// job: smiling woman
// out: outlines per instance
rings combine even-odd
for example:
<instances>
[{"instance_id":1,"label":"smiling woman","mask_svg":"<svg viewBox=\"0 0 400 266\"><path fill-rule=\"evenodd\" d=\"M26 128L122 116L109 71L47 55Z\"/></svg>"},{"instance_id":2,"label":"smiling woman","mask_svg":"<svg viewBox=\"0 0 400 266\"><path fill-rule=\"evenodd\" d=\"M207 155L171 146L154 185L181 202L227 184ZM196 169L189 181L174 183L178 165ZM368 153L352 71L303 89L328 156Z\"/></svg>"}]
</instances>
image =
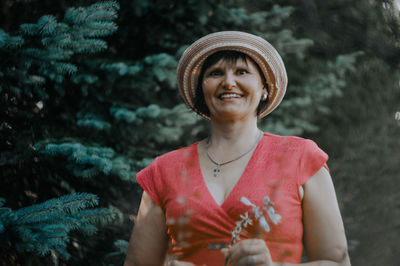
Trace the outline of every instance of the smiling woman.
<instances>
[{"instance_id":1,"label":"smiling woman","mask_svg":"<svg viewBox=\"0 0 400 266\"><path fill-rule=\"evenodd\" d=\"M306 252L310 261L305 265L350 265L343 225L327 163L328 157L313 141L293 136L278 136L258 130L257 121L269 114L279 105L285 93L287 82L286 70L279 54L266 40L248 33L230 31L210 34L200 39L190 46L181 57L177 72L180 92L187 105L200 115L210 121L211 130L208 138L181 149L175 150L156 158L154 162L137 174L137 181L144 190L138 216L131 239L125 265L160 265L167 263L174 265L262 265L279 265L300 264L304 241ZM249 222L249 215L253 210L255 219ZM241 241L231 243L232 234ZM247 228L238 228L244 219ZM259 228L270 229L267 233ZM265 208L255 208L264 204Z\"/></svg>"}]
</instances>

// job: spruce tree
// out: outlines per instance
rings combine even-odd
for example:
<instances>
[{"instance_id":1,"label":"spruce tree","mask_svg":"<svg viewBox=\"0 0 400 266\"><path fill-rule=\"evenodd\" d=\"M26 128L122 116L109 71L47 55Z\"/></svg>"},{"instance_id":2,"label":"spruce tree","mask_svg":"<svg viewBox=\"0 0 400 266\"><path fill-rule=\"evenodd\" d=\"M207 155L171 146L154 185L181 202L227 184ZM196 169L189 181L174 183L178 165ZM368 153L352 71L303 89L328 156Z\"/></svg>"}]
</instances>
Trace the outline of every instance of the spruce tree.
<instances>
[{"instance_id":1,"label":"spruce tree","mask_svg":"<svg viewBox=\"0 0 400 266\"><path fill-rule=\"evenodd\" d=\"M77 137L70 136L70 142L59 139L50 127L57 127L51 112L64 105L64 100L68 91L67 82L72 76L80 74L78 67L81 54L94 53L107 49L107 43L100 38L112 34L117 28L115 21L119 5L115 2L110 1L91 5L90 7L68 8L61 23L52 15L44 15L34 24L21 24L18 36L11 36L0 29L0 53L2 60L0 64L0 86L3 120L1 125L2 149L0 160L2 179L2 194L14 205L24 205L21 198L27 196L35 201L46 201L14 210L5 207L5 199L1 198L0 229L2 256L2 263L12 264L23 263L25 259L19 259L15 252L21 254L32 253L42 256L51 254L54 262L60 258L67 259L71 256L67 249L67 244L71 241L70 230L78 230L84 234L94 234L97 229L96 224L110 222L115 214L107 208L91 208L98 205L98 197L92 193L78 192L62 179L67 174L66 169L72 171L68 174L83 178L93 176L95 172L113 171L112 160L114 153L113 149L102 147L93 147L82 145ZM46 166L47 157L56 158L65 166L58 171L51 166ZM50 185L50 191L43 193L41 185ZM117 162L115 168L123 167L119 161L114 158ZM17 186L10 185L12 181L17 182Z\"/></svg>"}]
</instances>

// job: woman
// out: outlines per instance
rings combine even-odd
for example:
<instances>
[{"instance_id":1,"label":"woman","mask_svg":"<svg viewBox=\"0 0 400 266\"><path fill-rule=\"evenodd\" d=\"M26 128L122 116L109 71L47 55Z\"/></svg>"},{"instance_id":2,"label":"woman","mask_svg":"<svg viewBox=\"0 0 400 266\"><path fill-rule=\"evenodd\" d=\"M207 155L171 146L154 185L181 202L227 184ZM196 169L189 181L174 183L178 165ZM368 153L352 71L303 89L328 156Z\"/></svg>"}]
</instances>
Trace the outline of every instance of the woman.
<instances>
[{"instance_id":1,"label":"woman","mask_svg":"<svg viewBox=\"0 0 400 266\"><path fill-rule=\"evenodd\" d=\"M267 115L280 104L285 92L287 83L286 69L278 53L267 41L251 34L240 32L228 31L210 34L193 43L185 52L180 60L177 72L180 91L187 105L203 117L210 120L211 132L207 139L159 157L149 166L138 173L137 180L144 190L137 219L131 239L125 265L161 265L165 262L168 249L170 263L174 265L249 265L285 265L300 264L303 247L303 240L309 262L303 265L350 265L344 229L333 186L326 163L328 157L314 142L296 137L284 137L261 132L257 127L257 120ZM252 206L262 206L266 198L271 199L272 215L279 219L271 220L265 212L255 218ZM232 243L232 233L238 225L240 232ZM262 226L270 232L260 230Z\"/></svg>"}]
</instances>

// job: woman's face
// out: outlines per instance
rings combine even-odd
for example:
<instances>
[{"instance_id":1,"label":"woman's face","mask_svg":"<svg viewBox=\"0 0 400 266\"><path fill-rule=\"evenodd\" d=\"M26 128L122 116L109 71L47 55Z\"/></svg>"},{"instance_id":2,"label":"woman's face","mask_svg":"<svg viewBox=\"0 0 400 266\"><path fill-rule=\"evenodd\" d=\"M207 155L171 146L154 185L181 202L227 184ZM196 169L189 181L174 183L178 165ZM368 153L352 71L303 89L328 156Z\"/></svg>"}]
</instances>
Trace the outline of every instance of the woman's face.
<instances>
[{"instance_id":1,"label":"woman's face","mask_svg":"<svg viewBox=\"0 0 400 266\"><path fill-rule=\"evenodd\" d=\"M235 63L229 63L223 59L220 60L205 71L202 83L202 87L205 101L210 113L211 118L226 120L239 120L256 117L256 111L264 93L266 90L263 84L263 80L255 63L251 60L246 60L239 58Z\"/></svg>"}]
</instances>

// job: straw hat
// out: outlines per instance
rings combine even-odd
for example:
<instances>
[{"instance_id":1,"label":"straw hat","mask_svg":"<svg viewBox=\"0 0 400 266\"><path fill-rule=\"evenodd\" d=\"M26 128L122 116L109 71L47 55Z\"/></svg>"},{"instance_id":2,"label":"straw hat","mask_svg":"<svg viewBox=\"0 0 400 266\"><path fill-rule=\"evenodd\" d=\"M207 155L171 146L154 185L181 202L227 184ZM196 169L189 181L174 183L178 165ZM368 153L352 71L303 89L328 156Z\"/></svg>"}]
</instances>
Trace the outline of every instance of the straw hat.
<instances>
[{"instance_id":1,"label":"straw hat","mask_svg":"<svg viewBox=\"0 0 400 266\"><path fill-rule=\"evenodd\" d=\"M286 90L287 82L287 76L284 64L280 56L274 47L268 42L262 38L248 33L237 31L223 31L206 35L195 42L187 48L180 59L177 70L178 85L182 96L186 104L192 109L206 119L210 119L210 117L202 113L194 107L194 99L200 73L204 60L209 56L216 52L224 50L231 50L241 52L249 56L258 64L266 79L268 86L268 103L265 109L259 114L259 118L265 117L277 107L283 98Z\"/></svg>"}]
</instances>

